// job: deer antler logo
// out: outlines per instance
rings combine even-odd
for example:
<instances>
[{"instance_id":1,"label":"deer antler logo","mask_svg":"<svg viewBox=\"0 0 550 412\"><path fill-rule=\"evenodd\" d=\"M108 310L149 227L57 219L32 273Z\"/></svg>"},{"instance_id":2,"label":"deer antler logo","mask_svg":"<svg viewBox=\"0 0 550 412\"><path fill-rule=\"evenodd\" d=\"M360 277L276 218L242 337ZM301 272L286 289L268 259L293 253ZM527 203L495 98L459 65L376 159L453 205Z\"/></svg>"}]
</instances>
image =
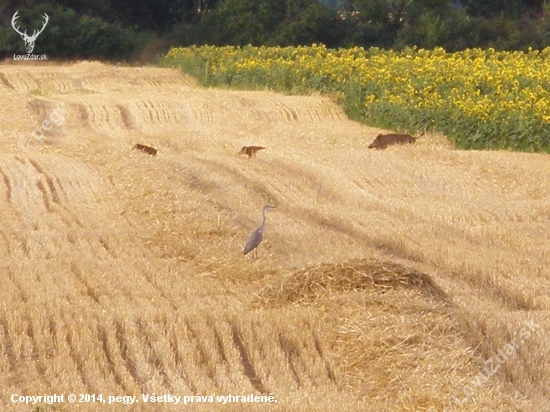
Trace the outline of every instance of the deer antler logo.
<instances>
[{"instance_id":1,"label":"deer antler logo","mask_svg":"<svg viewBox=\"0 0 550 412\"><path fill-rule=\"evenodd\" d=\"M19 34L20 34L22 38L25 42L25 46L28 54L32 54L35 44L35 42L39 34L43 31L47 24L49 20L48 14L44 13L45 19L42 28L39 30L34 30L33 35L29 37L26 32L21 32L17 26L16 28L16 21L18 17L18 11L16 11L11 21L13 29Z\"/></svg>"}]
</instances>

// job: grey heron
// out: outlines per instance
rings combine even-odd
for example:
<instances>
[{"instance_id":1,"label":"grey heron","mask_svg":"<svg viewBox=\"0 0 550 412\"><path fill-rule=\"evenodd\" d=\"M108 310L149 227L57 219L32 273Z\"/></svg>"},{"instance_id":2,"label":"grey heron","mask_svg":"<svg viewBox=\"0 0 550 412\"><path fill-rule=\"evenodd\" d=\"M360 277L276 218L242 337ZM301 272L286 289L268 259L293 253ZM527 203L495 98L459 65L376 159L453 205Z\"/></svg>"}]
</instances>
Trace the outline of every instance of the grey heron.
<instances>
[{"instance_id":1,"label":"grey heron","mask_svg":"<svg viewBox=\"0 0 550 412\"><path fill-rule=\"evenodd\" d=\"M262 221L260 226L252 233L247 242L243 250L244 255L246 255L255 248L262 242L263 238L263 232L265 224L266 219L265 212L268 209L273 209L276 207L267 205L262 207Z\"/></svg>"}]
</instances>

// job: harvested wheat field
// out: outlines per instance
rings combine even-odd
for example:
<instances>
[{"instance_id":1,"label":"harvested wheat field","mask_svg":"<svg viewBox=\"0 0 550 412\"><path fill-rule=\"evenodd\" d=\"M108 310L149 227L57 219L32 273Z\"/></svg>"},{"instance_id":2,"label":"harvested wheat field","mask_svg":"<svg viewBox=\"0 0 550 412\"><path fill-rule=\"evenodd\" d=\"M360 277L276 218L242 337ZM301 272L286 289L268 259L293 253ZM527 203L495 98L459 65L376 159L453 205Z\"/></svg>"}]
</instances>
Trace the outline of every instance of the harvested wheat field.
<instances>
[{"instance_id":1,"label":"harvested wheat field","mask_svg":"<svg viewBox=\"0 0 550 412\"><path fill-rule=\"evenodd\" d=\"M377 134L390 132L351 122L329 98L286 96L274 93L204 89L175 69L111 66L92 62L71 64L0 64L0 210L2 217L0 244L0 409L8 411L458 411L550 411L550 311L550 155L455 150L442 138L423 136L415 144L374 151L367 148ZM250 233L259 225L261 207L276 206L268 215L263 240L255 253L243 256L242 249ZM266 147L251 158L238 154L245 144ZM46 403L49 399L24 397L61 394L64 402ZM156 149L155 156L132 148L138 143ZM97 396L79 398L71 404L68 394ZM151 403L153 394L171 402Z\"/></svg>"}]
</instances>

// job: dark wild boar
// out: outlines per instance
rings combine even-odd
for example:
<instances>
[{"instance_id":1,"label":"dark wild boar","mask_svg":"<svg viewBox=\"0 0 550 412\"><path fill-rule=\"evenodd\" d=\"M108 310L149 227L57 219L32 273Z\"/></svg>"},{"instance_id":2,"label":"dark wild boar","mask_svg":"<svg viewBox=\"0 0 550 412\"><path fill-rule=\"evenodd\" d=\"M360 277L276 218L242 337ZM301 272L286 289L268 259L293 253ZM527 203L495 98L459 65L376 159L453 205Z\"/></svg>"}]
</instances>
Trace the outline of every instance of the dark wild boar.
<instances>
[{"instance_id":1,"label":"dark wild boar","mask_svg":"<svg viewBox=\"0 0 550 412\"><path fill-rule=\"evenodd\" d=\"M385 135L379 134L375 139L367 148L384 149L389 146L393 145L414 144L417 139L407 134L389 134Z\"/></svg>"},{"instance_id":2,"label":"dark wild boar","mask_svg":"<svg viewBox=\"0 0 550 412\"><path fill-rule=\"evenodd\" d=\"M265 149L265 147L257 146L243 146L240 151L239 154L245 154L249 156L249 158L250 158L255 155L257 151Z\"/></svg>"},{"instance_id":3,"label":"dark wild boar","mask_svg":"<svg viewBox=\"0 0 550 412\"><path fill-rule=\"evenodd\" d=\"M133 148L134 149L139 150L150 155L155 156L156 156L157 152L159 152L155 148L140 144L136 144Z\"/></svg>"}]
</instances>

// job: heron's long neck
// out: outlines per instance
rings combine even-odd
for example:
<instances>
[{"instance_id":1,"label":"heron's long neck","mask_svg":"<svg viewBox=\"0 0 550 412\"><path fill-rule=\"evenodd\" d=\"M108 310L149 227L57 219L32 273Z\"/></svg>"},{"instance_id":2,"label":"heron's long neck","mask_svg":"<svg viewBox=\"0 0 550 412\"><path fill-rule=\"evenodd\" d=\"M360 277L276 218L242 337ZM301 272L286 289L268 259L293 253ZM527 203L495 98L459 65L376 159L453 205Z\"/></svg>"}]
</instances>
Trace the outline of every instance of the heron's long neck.
<instances>
[{"instance_id":1,"label":"heron's long neck","mask_svg":"<svg viewBox=\"0 0 550 412\"><path fill-rule=\"evenodd\" d=\"M265 224L266 218L265 213L265 209L262 209L262 222L260 226L260 229L262 232Z\"/></svg>"}]
</instances>

